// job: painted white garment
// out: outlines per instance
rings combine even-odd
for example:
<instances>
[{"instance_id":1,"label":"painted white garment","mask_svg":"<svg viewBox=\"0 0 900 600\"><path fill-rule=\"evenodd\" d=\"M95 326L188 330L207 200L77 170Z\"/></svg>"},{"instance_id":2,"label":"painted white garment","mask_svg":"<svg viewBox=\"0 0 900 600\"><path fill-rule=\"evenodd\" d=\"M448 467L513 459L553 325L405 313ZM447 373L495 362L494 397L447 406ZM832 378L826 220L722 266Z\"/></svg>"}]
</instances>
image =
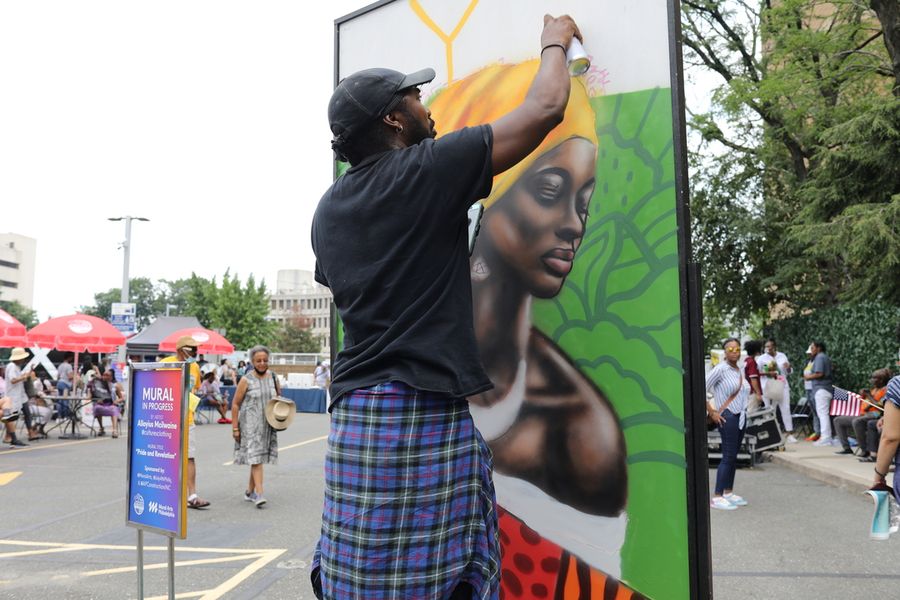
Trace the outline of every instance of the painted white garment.
<instances>
[{"instance_id":1,"label":"painted white garment","mask_svg":"<svg viewBox=\"0 0 900 600\"><path fill-rule=\"evenodd\" d=\"M627 517L624 512L617 517L605 517L586 514L556 500L529 482L494 472L493 476L498 504L520 519L544 538L573 553L589 565L617 578L621 578L621 564L620 551L625 541Z\"/></svg>"},{"instance_id":2,"label":"painted white garment","mask_svg":"<svg viewBox=\"0 0 900 600\"><path fill-rule=\"evenodd\" d=\"M477 428L485 440L489 442L498 438L509 430L514 423L524 402L526 375L526 360L520 359L512 385L503 399L489 406L483 406L469 402L469 409Z\"/></svg>"}]
</instances>

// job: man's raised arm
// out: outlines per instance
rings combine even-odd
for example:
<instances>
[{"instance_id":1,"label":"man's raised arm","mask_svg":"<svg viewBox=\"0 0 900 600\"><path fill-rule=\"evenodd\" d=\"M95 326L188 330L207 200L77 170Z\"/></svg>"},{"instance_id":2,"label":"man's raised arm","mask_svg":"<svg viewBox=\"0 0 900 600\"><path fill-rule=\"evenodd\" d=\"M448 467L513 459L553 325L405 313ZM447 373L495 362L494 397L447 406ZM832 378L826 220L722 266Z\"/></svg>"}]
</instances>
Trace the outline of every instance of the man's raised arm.
<instances>
[{"instance_id":1,"label":"man's raised arm","mask_svg":"<svg viewBox=\"0 0 900 600\"><path fill-rule=\"evenodd\" d=\"M492 163L494 176L501 173L521 161L540 144L549 132L563 120L570 90L570 82L566 59L566 51L573 36L581 40L581 35L573 19L567 15L556 18L545 14L543 31L541 37L541 64L524 101L515 109L491 124L493 131Z\"/></svg>"}]
</instances>

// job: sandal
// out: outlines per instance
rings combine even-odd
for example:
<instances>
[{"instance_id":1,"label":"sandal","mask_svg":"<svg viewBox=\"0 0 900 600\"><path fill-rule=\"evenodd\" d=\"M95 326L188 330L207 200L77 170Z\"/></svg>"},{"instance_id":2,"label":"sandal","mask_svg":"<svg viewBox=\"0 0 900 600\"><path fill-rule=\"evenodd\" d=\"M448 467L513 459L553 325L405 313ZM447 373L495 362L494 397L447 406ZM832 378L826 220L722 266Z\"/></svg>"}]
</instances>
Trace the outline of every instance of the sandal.
<instances>
[{"instance_id":1,"label":"sandal","mask_svg":"<svg viewBox=\"0 0 900 600\"><path fill-rule=\"evenodd\" d=\"M207 507L210 505L210 501L203 500L198 497L193 498L187 501L187 507L195 509L202 509Z\"/></svg>"},{"instance_id":2,"label":"sandal","mask_svg":"<svg viewBox=\"0 0 900 600\"><path fill-rule=\"evenodd\" d=\"M105 430L102 429L98 431L96 435L97 437L101 437L105 436Z\"/></svg>"},{"instance_id":3,"label":"sandal","mask_svg":"<svg viewBox=\"0 0 900 600\"><path fill-rule=\"evenodd\" d=\"M119 436L118 432L113 432L111 436L114 439L118 438Z\"/></svg>"}]
</instances>

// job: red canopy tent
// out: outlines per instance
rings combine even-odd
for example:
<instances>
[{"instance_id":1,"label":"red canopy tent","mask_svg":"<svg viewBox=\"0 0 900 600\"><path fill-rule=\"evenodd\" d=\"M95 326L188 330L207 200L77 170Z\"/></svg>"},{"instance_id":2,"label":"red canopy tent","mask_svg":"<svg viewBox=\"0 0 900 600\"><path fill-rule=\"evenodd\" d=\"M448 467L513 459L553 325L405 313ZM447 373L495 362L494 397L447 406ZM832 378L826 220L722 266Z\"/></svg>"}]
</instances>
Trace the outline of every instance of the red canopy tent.
<instances>
[{"instance_id":1,"label":"red canopy tent","mask_svg":"<svg viewBox=\"0 0 900 600\"><path fill-rule=\"evenodd\" d=\"M170 352L176 351L176 344L179 338L186 336L192 337L196 342L198 353L217 354L231 354L234 350L234 346L224 337L216 332L200 327L192 327L178 330L170 334L159 343L159 351Z\"/></svg>"},{"instance_id":2,"label":"red canopy tent","mask_svg":"<svg viewBox=\"0 0 900 600\"><path fill-rule=\"evenodd\" d=\"M75 352L77 357L77 353L82 351L97 352L114 352L118 346L124 344L126 340L125 336L108 322L93 316L82 314L74 314L66 316L54 318L38 325L28 331L25 337L27 344L40 347Z\"/></svg>"},{"instance_id":3,"label":"red canopy tent","mask_svg":"<svg viewBox=\"0 0 900 600\"><path fill-rule=\"evenodd\" d=\"M13 347L26 345L25 339L26 329L24 325L5 311L0 308L0 347Z\"/></svg>"},{"instance_id":4,"label":"red canopy tent","mask_svg":"<svg viewBox=\"0 0 900 600\"><path fill-rule=\"evenodd\" d=\"M26 344L42 348L73 352L75 356L74 367L75 373L78 373L78 360L80 352L114 352L118 345L124 345L127 337L107 322L94 316L82 314L74 314L51 319L32 328L25 335ZM76 433L77 415L71 419L72 423L72 438L80 437ZM76 408L72 415L76 415Z\"/></svg>"}]
</instances>

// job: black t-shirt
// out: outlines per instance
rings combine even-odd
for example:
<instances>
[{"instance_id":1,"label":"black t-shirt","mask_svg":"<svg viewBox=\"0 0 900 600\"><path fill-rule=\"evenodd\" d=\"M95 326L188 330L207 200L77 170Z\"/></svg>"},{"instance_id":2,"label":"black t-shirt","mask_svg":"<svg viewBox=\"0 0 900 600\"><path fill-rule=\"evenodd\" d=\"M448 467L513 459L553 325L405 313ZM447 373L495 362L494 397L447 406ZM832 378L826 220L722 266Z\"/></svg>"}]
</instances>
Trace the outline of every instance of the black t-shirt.
<instances>
[{"instance_id":1,"label":"black t-shirt","mask_svg":"<svg viewBox=\"0 0 900 600\"><path fill-rule=\"evenodd\" d=\"M316 258L315 280L330 287L345 330L344 347L333 364L331 390L332 402L348 391L397 380L419 389L462 398L493 387L481 364L474 333L467 239L467 210L472 203L489 195L492 181L491 149L493 137L489 125L455 131L437 140L429 139L410 147L371 156L350 169L332 185L319 202L312 224L312 245Z\"/></svg>"}]
</instances>

